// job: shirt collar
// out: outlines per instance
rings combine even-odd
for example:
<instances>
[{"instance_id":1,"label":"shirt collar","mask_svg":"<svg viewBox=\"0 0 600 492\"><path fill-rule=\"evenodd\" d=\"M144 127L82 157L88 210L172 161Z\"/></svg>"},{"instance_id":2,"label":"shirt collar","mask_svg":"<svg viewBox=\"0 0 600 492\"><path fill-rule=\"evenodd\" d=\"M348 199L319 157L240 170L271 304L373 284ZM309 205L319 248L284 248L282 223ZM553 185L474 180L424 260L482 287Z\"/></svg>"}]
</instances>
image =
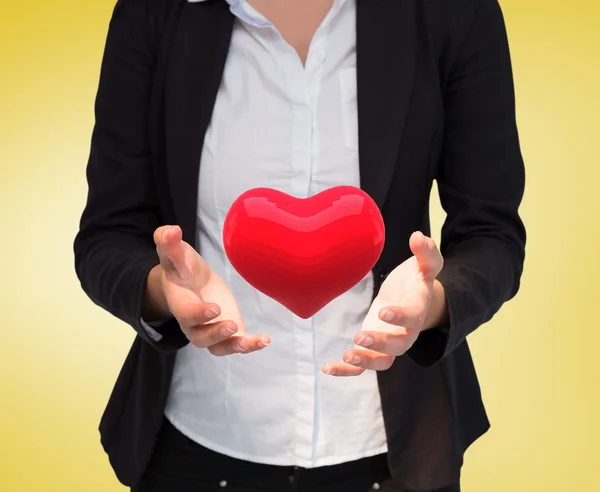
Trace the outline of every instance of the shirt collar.
<instances>
[{"instance_id":1,"label":"shirt collar","mask_svg":"<svg viewBox=\"0 0 600 492\"><path fill-rule=\"evenodd\" d=\"M232 6L234 6L240 3L241 3L242 0L225 0ZM190 3L200 3L209 0L187 0L189 4Z\"/></svg>"},{"instance_id":2,"label":"shirt collar","mask_svg":"<svg viewBox=\"0 0 600 492\"><path fill-rule=\"evenodd\" d=\"M252 16L248 17L246 12L244 12L244 8L243 4L244 0L226 0L230 7L230 10L235 14L243 18L252 23L258 22L257 25L261 26L265 25L260 21L258 21ZM337 14L341 7L347 0L334 0L332 8L334 14ZM204 2L209 0L187 0L188 3L199 3Z\"/></svg>"},{"instance_id":3,"label":"shirt collar","mask_svg":"<svg viewBox=\"0 0 600 492\"><path fill-rule=\"evenodd\" d=\"M241 0L226 0L230 5L234 5L241 2L239 1ZM208 0L187 0L189 4L190 3L200 3Z\"/></svg>"}]
</instances>

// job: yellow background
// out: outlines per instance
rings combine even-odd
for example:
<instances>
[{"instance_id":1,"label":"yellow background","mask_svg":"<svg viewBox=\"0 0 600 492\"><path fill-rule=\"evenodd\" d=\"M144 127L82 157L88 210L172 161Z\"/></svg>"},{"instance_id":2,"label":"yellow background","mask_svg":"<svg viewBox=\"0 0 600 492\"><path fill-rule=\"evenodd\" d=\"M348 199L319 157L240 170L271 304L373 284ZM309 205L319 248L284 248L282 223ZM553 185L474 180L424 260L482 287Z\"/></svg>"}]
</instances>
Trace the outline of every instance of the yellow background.
<instances>
[{"instance_id":1,"label":"yellow background","mask_svg":"<svg viewBox=\"0 0 600 492\"><path fill-rule=\"evenodd\" d=\"M0 227L0 491L81 492L125 490L115 479L98 441L97 424L134 332L91 304L80 289L73 270L72 244L86 192L84 173L93 119L93 104L106 30L114 0L73 1L0 0ZM527 167L527 189L522 211L529 233L526 267L520 294L470 339L493 429L468 451L464 471L464 492L589 492L600 491L600 329L599 316L600 242L599 154L600 136L600 9L597 1L503 0L503 5L512 49L522 147ZM435 227L444 219L436 197L432 203Z\"/></svg>"}]
</instances>

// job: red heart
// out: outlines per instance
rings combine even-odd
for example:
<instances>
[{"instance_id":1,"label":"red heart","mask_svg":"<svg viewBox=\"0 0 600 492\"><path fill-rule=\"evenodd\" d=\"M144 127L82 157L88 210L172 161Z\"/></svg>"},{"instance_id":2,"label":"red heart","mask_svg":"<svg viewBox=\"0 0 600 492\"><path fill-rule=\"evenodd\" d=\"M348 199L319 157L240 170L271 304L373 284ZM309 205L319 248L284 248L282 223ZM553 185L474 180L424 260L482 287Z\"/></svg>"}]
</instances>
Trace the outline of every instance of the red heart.
<instances>
[{"instance_id":1,"label":"red heart","mask_svg":"<svg viewBox=\"0 0 600 492\"><path fill-rule=\"evenodd\" d=\"M383 248L385 237L384 223L377 205L363 190L349 186L338 186L305 199L299 199L273 189L257 188L245 192L234 202L226 217L223 233L225 251L232 265L245 280L258 290L277 301L301 318L309 318L334 299L354 286L371 270L379 258Z\"/></svg>"}]
</instances>

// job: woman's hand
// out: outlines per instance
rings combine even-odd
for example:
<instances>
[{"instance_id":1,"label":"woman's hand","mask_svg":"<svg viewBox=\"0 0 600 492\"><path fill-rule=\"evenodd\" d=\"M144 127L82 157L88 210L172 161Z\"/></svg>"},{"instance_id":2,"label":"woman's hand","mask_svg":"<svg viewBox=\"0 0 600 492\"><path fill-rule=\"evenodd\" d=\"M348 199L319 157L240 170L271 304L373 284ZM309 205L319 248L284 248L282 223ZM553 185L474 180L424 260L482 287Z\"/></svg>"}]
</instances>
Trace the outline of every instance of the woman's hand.
<instances>
[{"instance_id":1,"label":"woman's hand","mask_svg":"<svg viewBox=\"0 0 600 492\"><path fill-rule=\"evenodd\" d=\"M410 248L414 255L392 271L383 283L365 319L361 330L354 339L356 346L343 355L343 362L329 362L323 368L324 373L337 376L356 376L362 374L366 369L379 370L386 370L390 368L396 356L404 355L415 342L421 331L438 326L444 322L447 315L447 310L443 286L435 279L443 267L443 259L433 240L418 232L410 237Z\"/></svg>"},{"instance_id":2,"label":"woman's hand","mask_svg":"<svg viewBox=\"0 0 600 492\"><path fill-rule=\"evenodd\" d=\"M148 280L145 319L175 317L189 341L198 348L206 348L214 355L220 356L238 353L247 353L262 349L271 342L267 334L251 335L247 334L237 303L229 289L223 281L191 246L182 240L182 230L177 226L162 226L155 231L154 238L161 264L151 271Z\"/></svg>"}]
</instances>

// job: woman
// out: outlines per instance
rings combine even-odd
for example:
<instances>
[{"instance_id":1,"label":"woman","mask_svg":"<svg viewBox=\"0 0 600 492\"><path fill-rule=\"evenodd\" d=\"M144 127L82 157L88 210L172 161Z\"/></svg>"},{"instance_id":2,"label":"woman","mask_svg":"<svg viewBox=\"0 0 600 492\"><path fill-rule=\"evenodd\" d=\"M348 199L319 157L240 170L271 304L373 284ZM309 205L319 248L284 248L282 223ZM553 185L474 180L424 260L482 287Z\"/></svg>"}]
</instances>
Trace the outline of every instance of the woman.
<instances>
[{"instance_id":1,"label":"woman","mask_svg":"<svg viewBox=\"0 0 600 492\"><path fill-rule=\"evenodd\" d=\"M497 0L187 0L119 0L111 19L96 103L96 119L88 168L89 196L75 243L76 270L85 291L93 301L133 327L137 334L100 424L102 442L119 480L138 492L161 491L458 491L463 453L489 426L465 337L491 318L517 291L524 261L525 232L518 211L524 188L524 173L516 126L511 65L503 19ZM310 319L301 319L248 285L228 263L221 237L225 215L235 199L248 188L271 187L303 199L336 185L360 186L379 206L386 226L386 244L378 263L365 278ZM429 237L429 194L435 178L447 217L442 230L441 253Z\"/></svg>"}]
</instances>

